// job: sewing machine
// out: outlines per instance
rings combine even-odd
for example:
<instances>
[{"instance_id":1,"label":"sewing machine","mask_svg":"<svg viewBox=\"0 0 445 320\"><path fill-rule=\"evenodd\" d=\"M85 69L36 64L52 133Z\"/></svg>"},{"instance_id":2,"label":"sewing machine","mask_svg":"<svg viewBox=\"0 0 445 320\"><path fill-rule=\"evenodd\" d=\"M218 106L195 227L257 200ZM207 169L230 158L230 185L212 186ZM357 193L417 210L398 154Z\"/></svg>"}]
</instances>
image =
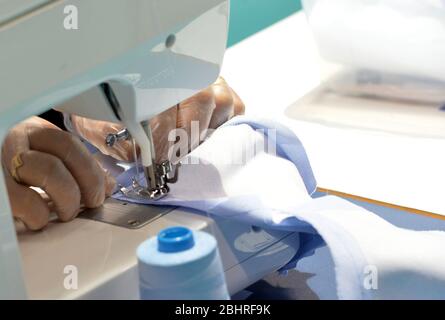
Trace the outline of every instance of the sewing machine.
<instances>
[{"instance_id":1,"label":"sewing machine","mask_svg":"<svg viewBox=\"0 0 445 320\"><path fill-rule=\"evenodd\" d=\"M2 52L0 59L0 85L2 89L0 108L0 136L2 142L10 127L17 122L55 106L60 110L92 118L122 123L141 149L141 156L147 180L146 196L155 199L168 193L168 183L174 182L170 164L155 164L151 136L147 120L211 84L218 76L226 45L228 22L229 0L142 0L122 1L118 0L26 1L7 0L0 3L0 45ZM88 212L68 224L52 221L42 232L31 232L13 223L2 172L0 173L0 298L39 298L64 299L76 298L119 299L138 299L136 247L148 237L156 235L159 230L168 226L181 225L210 232L216 236L223 262L227 284L231 295L286 264L295 255L299 245L299 234L265 230L176 208L141 206L108 199L103 207ZM64 27L68 4L75 7L79 28L70 30ZM63 285L71 266L77 268L78 287L69 289Z\"/></svg>"}]
</instances>

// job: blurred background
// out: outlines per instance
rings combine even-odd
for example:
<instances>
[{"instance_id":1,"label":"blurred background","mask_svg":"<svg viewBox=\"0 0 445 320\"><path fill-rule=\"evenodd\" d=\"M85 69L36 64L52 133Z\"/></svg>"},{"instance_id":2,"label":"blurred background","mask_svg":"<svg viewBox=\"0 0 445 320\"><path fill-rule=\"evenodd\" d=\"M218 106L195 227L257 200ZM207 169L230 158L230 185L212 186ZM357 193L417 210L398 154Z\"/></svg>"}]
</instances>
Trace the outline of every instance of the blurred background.
<instances>
[{"instance_id":1,"label":"blurred background","mask_svg":"<svg viewBox=\"0 0 445 320\"><path fill-rule=\"evenodd\" d=\"M253 34L298 11L302 8L300 0L231 0L230 23L228 46L229 47L243 40Z\"/></svg>"}]
</instances>

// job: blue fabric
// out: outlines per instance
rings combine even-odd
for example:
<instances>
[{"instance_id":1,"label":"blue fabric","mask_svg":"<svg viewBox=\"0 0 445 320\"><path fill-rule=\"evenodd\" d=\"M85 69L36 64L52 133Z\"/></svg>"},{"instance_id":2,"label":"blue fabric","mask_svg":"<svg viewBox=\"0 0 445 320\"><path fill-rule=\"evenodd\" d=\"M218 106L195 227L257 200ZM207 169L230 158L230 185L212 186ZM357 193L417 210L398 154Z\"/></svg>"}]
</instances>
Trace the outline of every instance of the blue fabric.
<instances>
[{"instance_id":1,"label":"blue fabric","mask_svg":"<svg viewBox=\"0 0 445 320\"><path fill-rule=\"evenodd\" d=\"M300 238L301 243L300 248L297 254L282 270L290 269L295 267L298 260L306 256L312 255L315 249L326 244L312 226L306 222L293 218L289 220L285 220L278 224L266 218L270 215L270 208L259 206L261 199L248 198L242 197L238 198L220 199L204 199L197 201L178 201L167 197L163 199L155 201L136 199L127 197L120 192L116 192L113 197L119 200L142 204L163 205L170 205L183 207L197 210L207 214L221 215L226 217L231 216L241 222L262 227L295 232L302 232L306 234ZM308 194L311 195L316 191L317 183L303 145L296 135L288 128L276 122L263 119L255 119L244 117L237 117L223 125L223 127L247 124L255 130L261 130L276 146L277 156L287 159L294 163L304 182ZM131 184L132 178L136 176L136 168L134 167L117 176L117 184L128 188ZM275 134L273 136L268 134L271 128ZM141 175L140 183L144 183ZM265 219L259 219L259 217L265 217ZM251 214L244 214L249 211Z\"/></svg>"},{"instance_id":2,"label":"blue fabric","mask_svg":"<svg viewBox=\"0 0 445 320\"><path fill-rule=\"evenodd\" d=\"M270 139L275 139L275 144L277 147L277 155L294 163L298 170L305 184L307 191L311 195L316 191L317 185L310 163L303 145L296 135L288 128L276 122L263 119L255 119L244 117L235 117L235 118L223 125L223 127L243 124L247 124L256 130L264 130L263 133ZM272 137L268 134L271 128L276 135Z\"/></svg>"},{"instance_id":3,"label":"blue fabric","mask_svg":"<svg viewBox=\"0 0 445 320\"><path fill-rule=\"evenodd\" d=\"M245 197L221 199L201 199L197 201L179 201L168 197L155 201L144 199L129 198L120 192L116 192L113 197L119 200L142 204L178 206L195 210L207 214L228 217L250 225L286 231L301 232L299 250L296 255L287 265L282 267L281 270L294 269L299 259L312 255L315 249L325 245L322 238L310 223L294 217L289 218L277 223L269 219L272 209L264 206L261 200L251 196L247 198ZM247 124L255 130L261 130L267 136L271 128L275 134L267 137L276 141L277 156L287 159L295 165L303 180L308 194L311 195L316 191L317 183L303 145L296 135L288 128L276 122L263 119L255 119L243 117L237 117L223 125L223 127ZM132 179L136 176L137 170L134 166L117 177L118 186L130 187ZM139 182L144 185L144 178L140 173ZM138 172L142 172L141 167Z\"/></svg>"},{"instance_id":4,"label":"blue fabric","mask_svg":"<svg viewBox=\"0 0 445 320\"><path fill-rule=\"evenodd\" d=\"M144 199L129 198L120 192L116 192L113 197L120 200L143 204L180 206L197 210L210 214L221 215L227 217L229 216L243 222L261 227L273 227L277 229L289 231L297 231L316 234L317 233L311 225L304 221L293 221L290 223L284 221L278 224L270 219L272 208L263 205L262 200L253 195L238 197L206 199L192 200L178 200L169 196L156 201ZM301 142L293 132L279 123L261 119L255 120L244 117L237 117L226 123L223 127L247 124L256 130L260 129L264 129L264 135L268 134L268 129L272 129L275 135L268 137L276 141L277 150L277 156L284 158L292 162L298 170L304 182L308 194L313 194L316 190L317 184L304 148ZM126 187L131 187L132 177L136 176L136 169L134 166L117 177L117 184ZM144 180L142 174L139 177L139 182L144 185Z\"/></svg>"},{"instance_id":5,"label":"blue fabric","mask_svg":"<svg viewBox=\"0 0 445 320\"><path fill-rule=\"evenodd\" d=\"M300 233L300 247L296 257L284 268L293 268L298 260L313 253L315 249L327 244L333 258L338 298L343 299L353 299L445 298L445 270L436 266L445 263L445 255L441 246L445 241L445 233L436 231L415 231L399 228L370 212L343 199L331 196L313 197L317 184L303 145L292 131L275 122L237 117L215 132L211 138L185 158L206 159L206 154L216 150L218 157L231 152L230 148L242 142L251 142L247 138L243 140L242 135L246 135L254 140L258 138L257 129L261 129L261 139L269 138L276 142L276 154L267 154L265 162L264 152L240 167L232 166L204 165L181 167L179 182L173 185L171 193L159 200L155 201L127 196L117 191L112 197L125 201L143 204L178 206L205 214L229 218L235 222L240 222L265 228L290 231ZM379 289L369 288L366 284L369 279L368 269L375 266L379 271ZM136 172L135 167L117 177L118 184L129 187ZM244 185L241 193L233 184L235 177L244 178L245 171L249 173L249 184ZM402 279L406 284L403 290L398 290ZM281 192L276 192L281 185L289 187ZM278 183L261 186L265 181ZM138 178L143 183L142 173ZM268 176L263 172L274 173Z\"/></svg>"}]
</instances>

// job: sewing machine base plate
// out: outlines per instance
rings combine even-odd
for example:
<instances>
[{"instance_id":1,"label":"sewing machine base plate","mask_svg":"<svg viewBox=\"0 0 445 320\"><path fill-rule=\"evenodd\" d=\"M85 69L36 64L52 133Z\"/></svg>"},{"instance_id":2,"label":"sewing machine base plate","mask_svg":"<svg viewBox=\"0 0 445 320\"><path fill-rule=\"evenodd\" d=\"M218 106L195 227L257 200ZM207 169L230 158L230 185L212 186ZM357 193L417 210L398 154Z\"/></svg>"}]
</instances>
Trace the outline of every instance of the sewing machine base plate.
<instances>
[{"instance_id":1,"label":"sewing machine base plate","mask_svg":"<svg viewBox=\"0 0 445 320\"><path fill-rule=\"evenodd\" d=\"M87 209L82 212L79 217L82 218L106 223L130 229L138 229L159 218L176 208L174 207L160 206L140 205L132 203L116 200L112 198L108 198L100 208Z\"/></svg>"}]
</instances>

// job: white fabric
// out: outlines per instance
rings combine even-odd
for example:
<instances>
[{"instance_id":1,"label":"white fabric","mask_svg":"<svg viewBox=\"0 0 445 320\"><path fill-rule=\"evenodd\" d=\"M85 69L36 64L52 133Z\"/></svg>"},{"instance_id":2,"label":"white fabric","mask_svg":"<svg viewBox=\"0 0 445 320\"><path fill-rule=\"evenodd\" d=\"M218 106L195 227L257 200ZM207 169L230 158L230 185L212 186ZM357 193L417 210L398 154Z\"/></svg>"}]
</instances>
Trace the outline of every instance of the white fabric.
<instances>
[{"instance_id":1,"label":"white fabric","mask_svg":"<svg viewBox=\"0 0 445 320\"><path fill-rule=\"evenodd\" d=\"M254 154L250 152L252 145L268 145L266 135L254 130L252 126L238 121L216 131L211 138L184 159L178 183L171 185L171 193L161 200L154 202L119 195L115 198L142 203L177 205L202 211L212 215L231 216L235 222L240 221L258 225L301 232L318 232L326 242L334 260L338 295L342 299L362 299L445 298L445 233L440 231L414 231L396 227L372 213L345 200L331 196L314 199L308 194L301 170L297 170L298 163L282 154L278 155L260 148ZM278 128L276 141L278 151L290 145L288 139L284 145ZM315 248L309 243L301 245L305 255ZM247 161L232 163L226 159L241 159L247 154Z\"/></svg>"}]
</instances>

